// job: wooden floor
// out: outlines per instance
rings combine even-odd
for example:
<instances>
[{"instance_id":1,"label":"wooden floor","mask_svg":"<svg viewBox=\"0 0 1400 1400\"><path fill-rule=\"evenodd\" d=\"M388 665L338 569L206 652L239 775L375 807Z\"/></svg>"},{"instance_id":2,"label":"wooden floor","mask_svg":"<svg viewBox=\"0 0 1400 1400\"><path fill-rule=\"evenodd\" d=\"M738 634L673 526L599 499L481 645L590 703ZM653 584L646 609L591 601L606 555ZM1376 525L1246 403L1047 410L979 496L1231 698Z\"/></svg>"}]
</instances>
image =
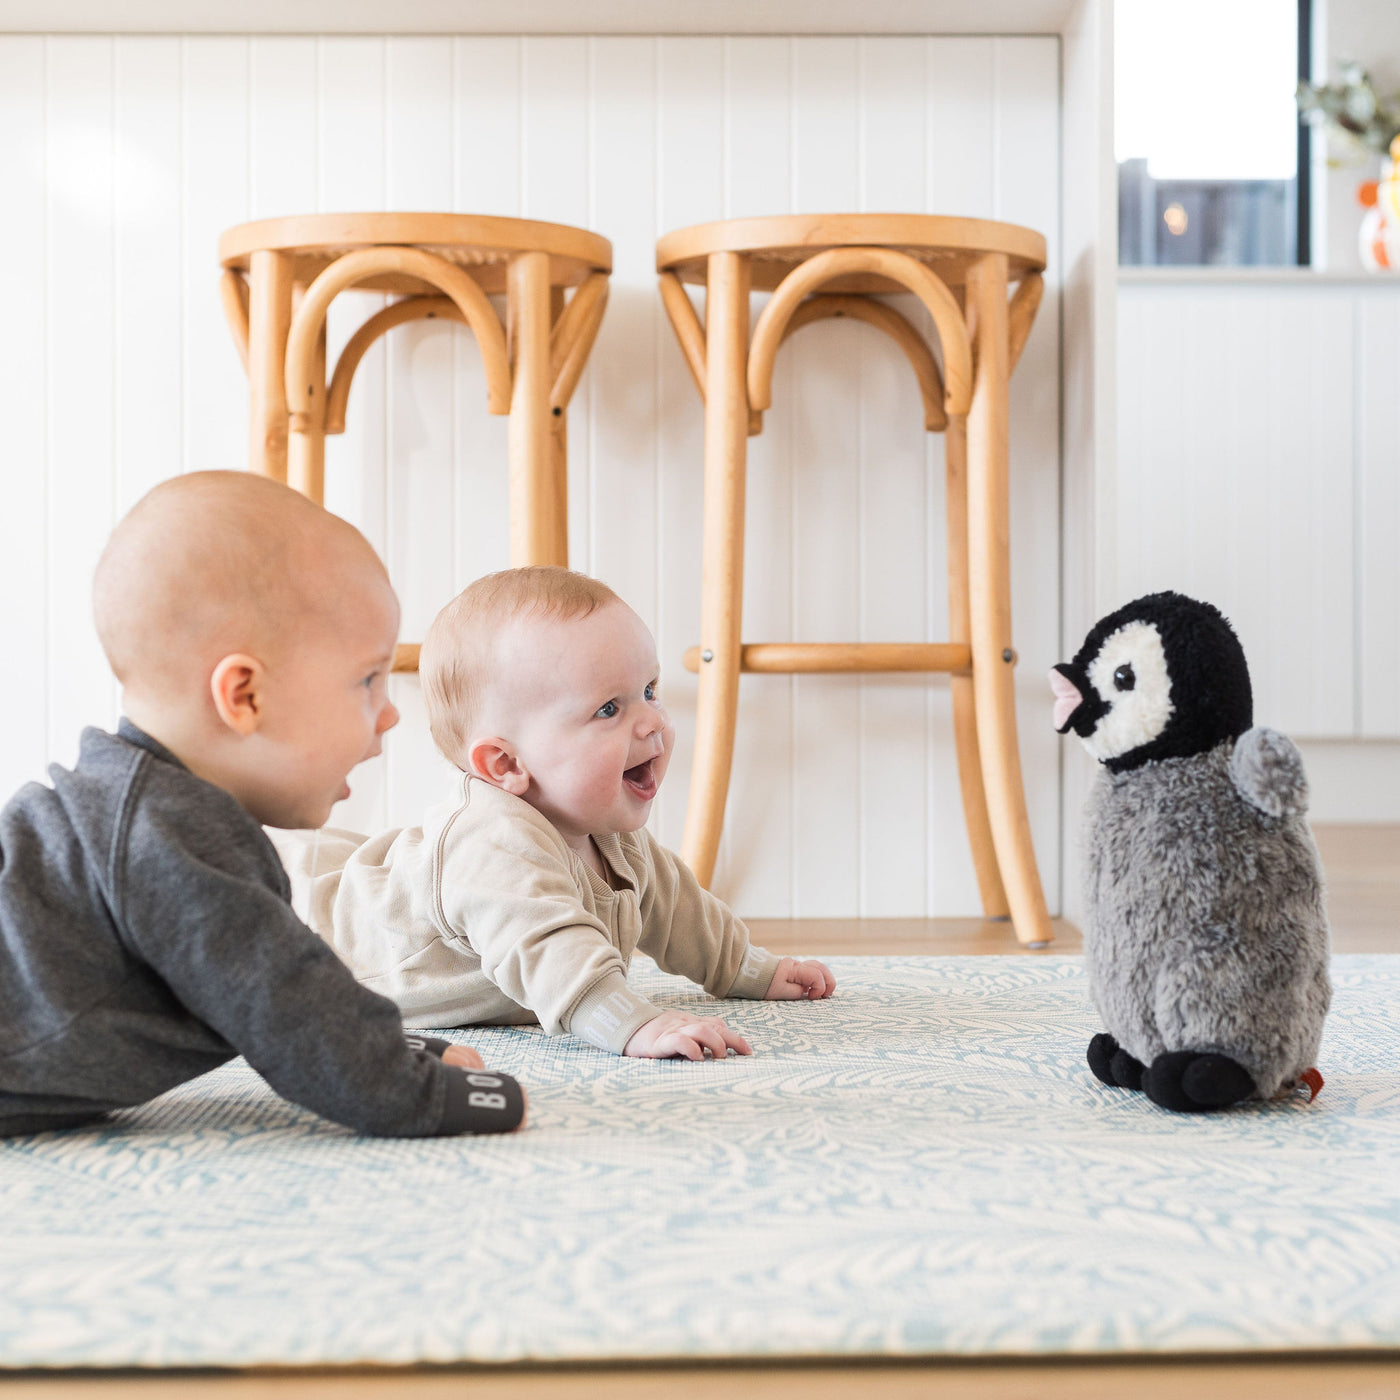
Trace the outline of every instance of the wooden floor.
<instances>
[{"instance_id":1,"label":"wooden floor","mask_svg":"<svg viewBox=\"0 0 1400 1400\"><path fill-rule=\"evenodd\" d=\"M670 1400L721 1393L729 1400L915 1400L1180 1400L1372 1400L1400 1396L1400 1356L1379 1356L1102 1361L794 1363L760 1367L721 1364L566 1368L380 1369L219 1373L21 1373L0 1382L0 1400L261 1400L285 1396L292 1400L446 1400L446 1396L485 1400ZM1335 952L1400 952L1400 827L1333 826L1316 830L1328 882L1328 903ZM808 920L751 922L756 940L775 951L823 954L1040 954L1020 948L1008 923L977 920ZM1051 953L1078 953L1083 945L1077 928L1058 920Z\"/></svg>"},{"instance_id":2,"label":"wooden floor","mask_svg":"<svg viewBox=\"0 0 1400 1400\"><path fill-rule=\"evenodd\" d=\"M882 954L998 954L1081 953L1083 940L1077 927L1063 920L1054 920L1055 942L1043 950L1025 949L1017 942L1010 922L963 919L897 920L813 919L748 921L756 941L778 953L802 953L817 957L847 953ZM1315 832L1327 879L1329 915L1335 952L1400 952L1400 826L1339 826L1319 827Z\"/></svg>"}]
</instances>

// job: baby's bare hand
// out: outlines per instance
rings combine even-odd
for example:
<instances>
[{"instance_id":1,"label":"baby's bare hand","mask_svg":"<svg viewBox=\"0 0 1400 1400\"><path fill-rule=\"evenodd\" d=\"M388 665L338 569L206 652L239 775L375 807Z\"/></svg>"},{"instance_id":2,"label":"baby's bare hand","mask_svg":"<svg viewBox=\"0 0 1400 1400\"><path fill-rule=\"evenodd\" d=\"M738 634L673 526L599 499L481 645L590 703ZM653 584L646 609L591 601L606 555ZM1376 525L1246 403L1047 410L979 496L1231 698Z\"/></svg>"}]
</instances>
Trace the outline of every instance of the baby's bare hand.
<instances>
[{"instance_id":1,"label":"baby's bare hand","mask_svg":"<svg viewBox=\"0 0 1400 1400\"><path fill-rule=\"evenodd\" d=\"M479 1053L469 1046L454 1044L442 1053L442 1063L469 1069L484 1069L484 1063Z\"/></svg>"},{"instance_id":2,"label":"baby's bare hand","mask_svg":"<svg viewBox=\"0 0 1400 1400\"><path fill-rule=\"evenodd\" d=\"M836 984L834 976L823 963L813 960L804 961L785 956L780 961L764 999L822 999L834 993Z\"/></svg>"},{"instance_id":3,"label":"baby's bare hand","mask_svg":"<svg viewBox=\"0 0 1400 1400\"><path fill-rule=\"evenodd\" d=\"M746 1040L717 1017L696 1017L685 1012L674 1010L664 1012L638 1029L627 1043L624 1052L627 1056L645 1058L666 1058L679 1056L691 1060L702 1060L707 1050L716 1058L725 1058L731 1048L740 1055L752 1055L752 1049Z\"/></svg>"}]
</instances>

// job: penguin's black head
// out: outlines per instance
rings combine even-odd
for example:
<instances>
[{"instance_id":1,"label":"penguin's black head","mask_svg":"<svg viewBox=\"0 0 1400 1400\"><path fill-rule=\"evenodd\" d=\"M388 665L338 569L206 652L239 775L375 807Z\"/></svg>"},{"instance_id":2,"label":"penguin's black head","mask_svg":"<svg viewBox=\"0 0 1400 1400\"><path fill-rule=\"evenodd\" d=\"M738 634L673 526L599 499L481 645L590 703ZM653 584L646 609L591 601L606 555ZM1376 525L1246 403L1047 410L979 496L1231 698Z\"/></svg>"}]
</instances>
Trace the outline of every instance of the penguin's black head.
<instances>
[{"instance_id":1,"label":"penguin's black head","mask_svg":"<svg viewBox=\"0 0 1400 1400\"><path fill-rule=\"evenodd\" d=\"M1049 676L1056 698L1053 723L1061 734L1073 729L1090 753L1115 773L1130 770L1150 761L1203 753L1245 732L1252 725L1252 691L1244 653L1230 624L1216 608L1172 591L1141 597L1097 622L1072 662L1056 665Z\"/></svg>"}]
</instances>

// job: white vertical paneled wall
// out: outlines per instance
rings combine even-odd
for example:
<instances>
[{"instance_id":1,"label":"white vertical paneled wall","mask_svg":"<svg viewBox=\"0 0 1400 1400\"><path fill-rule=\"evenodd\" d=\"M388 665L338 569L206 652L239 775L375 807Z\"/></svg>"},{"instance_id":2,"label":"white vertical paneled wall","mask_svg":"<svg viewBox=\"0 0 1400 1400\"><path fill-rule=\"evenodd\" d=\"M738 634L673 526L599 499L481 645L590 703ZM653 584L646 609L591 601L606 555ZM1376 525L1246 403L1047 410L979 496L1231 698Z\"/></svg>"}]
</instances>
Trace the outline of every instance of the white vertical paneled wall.
<instances>
[{"instance_id":1,"label":"white vertical paneled wall","mask_svg":"<svg viewBox=\"0 0 1400 1400\"><path fill-rule=\"evenodd\" d=\"M1059 501L1059 50L1057 38L290 37L49 37L0 37L0 184L9 196L0 252L12 273L0 375L7 434L0 540L5 685L0 790L74 758L80 726L114 721L117 699L87 615L91 570L110 526L150 484L180 471L246 462L246 384L218 306L216 241L224 227L253 218L332 210L445 209L555 220L590 227L614 242L611 306L569 418L571 562L610 581L655 628L680 746L653 820L663 841L680 843L693 732L693 681L678 664L698 625L702 410L657 298L652 254L660 232L713 218L830 210L912 210L1005 219L1039 228L1050 240L1049 292L1012 388L1014 602L1023 676L1022 739L1032 823L1052 907L1058 904L1058 745L1047 724L1040 677L1058 655ZM941 440L924 435L916 386L899 349L864 325L824 323L803 331L781 355L764 435L751 440L745 623L750 640L940 640L947 636ZM734 776L717 888L749 916L917 916L978 911L956 782L946 682L936 678L745 677ZM376 344L357 375L345 434L327 445L327 504L359 525L385 556L404 604L404 638L418 639L437 608L474 576L507 564L505 419L487 416L475 342L457 327L419 322ZM450 776L429 742L415 678L394 683L404 721L333 820L362 829L413 822ZM359 295L332 307L331 355L377 302Z\"/></svg>"},{"instance_id":2,"label":"white vertical paneled wall","mask_svg":"<svg viewBox=\"0 0 1400 1400\"><path fill-rule=\"evenodd\" d=\"M1400 740L1400 415L1400 285L1390 278L1365 281L1121 282L1119 296L1119 379L1118 578L1123 598L1171 587L1215 602L1236 624L1252 668L1257 719L1302 738Z\"/></svg>"}]
</instances>

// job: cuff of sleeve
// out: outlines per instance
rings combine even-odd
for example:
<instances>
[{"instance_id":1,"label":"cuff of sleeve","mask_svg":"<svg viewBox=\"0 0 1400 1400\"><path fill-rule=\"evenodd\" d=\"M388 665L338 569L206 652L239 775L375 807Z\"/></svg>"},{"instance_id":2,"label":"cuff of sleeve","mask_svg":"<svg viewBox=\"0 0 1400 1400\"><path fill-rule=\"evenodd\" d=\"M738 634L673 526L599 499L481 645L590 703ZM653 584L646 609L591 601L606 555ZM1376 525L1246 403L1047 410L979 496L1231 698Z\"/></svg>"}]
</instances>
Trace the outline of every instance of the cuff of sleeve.
<instances>
[{"instance_id":1,"label":"cuff of sleeve","mask_svg":"<svg viewBox=\"0 0 1400 1400\"><path fill-rule=\"evenodd\" d=\"M439 1132L443 1135L466 1133L500 1133L513 1131L523 1120L525 1112L525 1096L521 1085L511 1076L490 1071L470 1070L444 1066L447 1077L443 1114Z\"/></svg>"},{"instance_id":2,"label":"cuff of sleeve","mask_svg":"<svg viewBox=\"0 0 1400 1400\"><path fill-rule=\"evenodd\" d=\"M729 998L764 999L779 965L780 958L763 948L751 945L732 984L725 995Z\"/></svg>"},{"instance_id":3,"label":"cuff of sleeve","mask_svg":"<svg viewBox=\"0 0 1400 1400\"><path fill-rule=\"evenodd\" d=\"M640 1027L661 1014L661 1008L631 990L622 973L614 972L603 978L590 989L575 1007L566 1027L573 1034L600 1048L615 1054L622 1054L629 1040Z\"/></svg>"},{"instance_id":4,"label":"cuff of sleeve","mask_svg":"<svg viewBox=\"0 0 1400 1400\"><path fill-rule=\"evenodd\" d=\"M452 1042L436 1037L418 1034L406 1034L405 1041L410 1050L423 1051L430 1054L440 1060L447 1049L451 1046Z\"/></svg>"}]
</instances>

